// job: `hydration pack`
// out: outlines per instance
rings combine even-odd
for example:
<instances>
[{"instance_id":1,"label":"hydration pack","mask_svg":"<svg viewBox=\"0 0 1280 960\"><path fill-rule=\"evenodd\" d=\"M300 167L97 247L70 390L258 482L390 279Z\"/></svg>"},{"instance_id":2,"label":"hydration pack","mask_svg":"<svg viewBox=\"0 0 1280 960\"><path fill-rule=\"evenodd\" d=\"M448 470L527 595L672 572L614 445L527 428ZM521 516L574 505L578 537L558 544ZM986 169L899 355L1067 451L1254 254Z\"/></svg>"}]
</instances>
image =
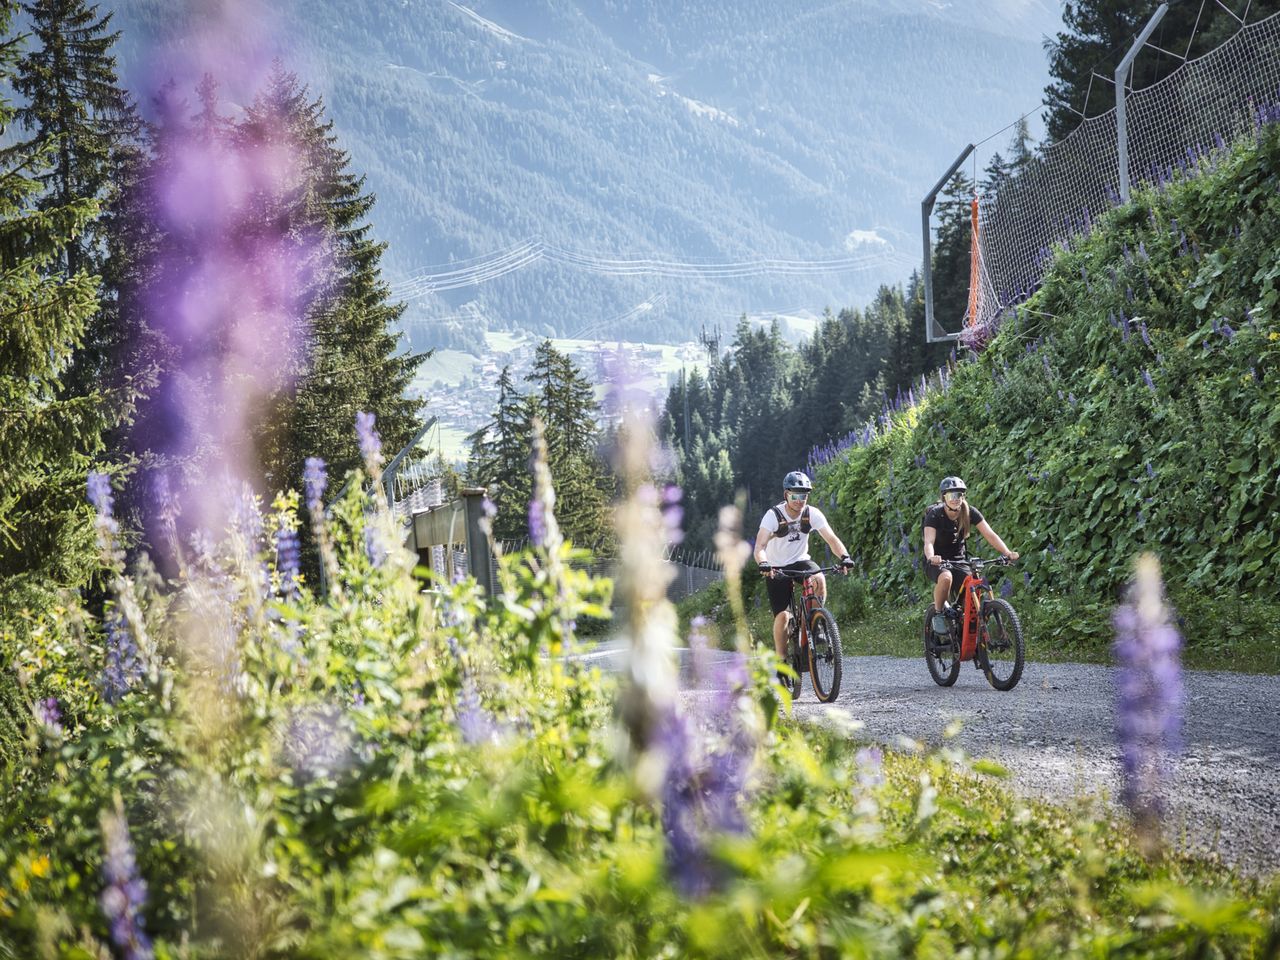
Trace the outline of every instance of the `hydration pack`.
<instances>
[{"instance_id":1,"label":"hydration pack","mask_svg":"<svg viewBox=\"0 0 1280 960\"><path fill-rule=\"evenodd\" d=\"M784 528L790 534L797 534L808 535L811 531L810 513L808 504L803 508L801 515L798 520L789 520L783 510L784 504L777 504L772 509L777 521L778 527L774 534L775 537L782 537Z\"/></svg>"}]
</instances>

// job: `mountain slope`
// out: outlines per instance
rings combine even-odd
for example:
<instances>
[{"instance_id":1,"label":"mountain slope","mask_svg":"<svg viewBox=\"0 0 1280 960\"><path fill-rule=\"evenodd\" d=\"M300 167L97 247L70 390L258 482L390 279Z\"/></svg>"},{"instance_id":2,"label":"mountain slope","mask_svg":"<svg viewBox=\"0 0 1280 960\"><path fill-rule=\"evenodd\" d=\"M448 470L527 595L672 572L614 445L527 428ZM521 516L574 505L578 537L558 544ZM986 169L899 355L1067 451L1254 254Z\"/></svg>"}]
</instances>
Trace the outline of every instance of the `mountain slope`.
<instances>
[{"instance_id":1,"label":"mountain slope","mask_svg":"<svg viewBox=\"0 0 1280 960\"><path fill-rule=\"evenodd\" d=\"M684 277L637 275L616 264L575 265L547 257L485 284L421 295L407 314L412 327L467 311L489 324L565 333L587 326L595 336L683 336L701 323L726 323L743 311L839 306L866 300L879 282L902 280L918 258L919 198L964 143L1015 117L1037 100L1046 75L1039 38L1055 25L1051 3L993 0L965 4L965 11L926 2L783 4L721 2L685 5L663 0L481 0L378 0L353 6L327 0L296 0L281 13L279 31L314 90L324 95L342 137L381 201L373 213L377 233L392 243L386 261L393 280L448 270L450 261L481 257L533 238L599 261L644 257L669 261L826 260L866 255L867 267L826 273L714 276L715 271L686 269ZM161 0L118 0L127 75L180 30L181 19ZM664 296L665 308L611 323L641 302Z\"/></svg>"}]
</instances>

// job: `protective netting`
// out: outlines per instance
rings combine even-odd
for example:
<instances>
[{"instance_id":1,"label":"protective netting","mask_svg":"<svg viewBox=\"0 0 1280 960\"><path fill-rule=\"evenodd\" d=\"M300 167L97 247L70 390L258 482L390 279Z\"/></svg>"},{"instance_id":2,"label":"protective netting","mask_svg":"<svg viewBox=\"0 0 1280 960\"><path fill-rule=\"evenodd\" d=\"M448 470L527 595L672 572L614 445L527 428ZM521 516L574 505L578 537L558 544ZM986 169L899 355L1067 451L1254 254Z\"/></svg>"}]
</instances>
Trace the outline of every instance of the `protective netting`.
<instances>
[{"instance_id":1,"label":"protective netting","mask_svg":"<svg viewBox=\"0 0 1280 960\"><path fill-rule=\"evenodd\" d=\"M984 341L1003 313L1037 289L1054 246L1090 229L1093 216L1119 202L1116 116L1114 110L1085 120L1065 139L1041 149L1020 172L978 199L969 310L966 319L968 336ZM1135 190L1141 183L1158 184L1189 173L1234 141L1255 132L1280 102L1280 14L1243 26L1223 44L1151 86L1126 95L1130 180Z\"/></svg>"}]
</instances>

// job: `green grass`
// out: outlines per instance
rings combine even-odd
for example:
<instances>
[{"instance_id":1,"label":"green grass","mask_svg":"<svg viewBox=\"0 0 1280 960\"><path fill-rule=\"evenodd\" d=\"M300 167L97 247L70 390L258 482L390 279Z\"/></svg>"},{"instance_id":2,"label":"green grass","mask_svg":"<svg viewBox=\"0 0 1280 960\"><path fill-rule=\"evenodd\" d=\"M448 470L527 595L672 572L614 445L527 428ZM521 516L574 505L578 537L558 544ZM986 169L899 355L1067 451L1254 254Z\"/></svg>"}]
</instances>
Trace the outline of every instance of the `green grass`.
<instances>
[{"instance_id":1,"label":"green grass","mask_svg":"<svg viewBox=\"0 0 1280 960\"><path fill-rule=\"evenodd\" d=\"M438 380L448 385L455 385L460 383L464 377L472 374L477 362L474 356L466 352L449 349L436 349L431 356L423 362L416 375L415 381L421 385L430 386Z\"/></svg>"},{"instance_id":2,"label":"green grass","mask_svg":"<svg viewBox=\"0 0 1280 960\"><path fill-rule=\"evenodd\" d=\"M1208 596L1200 592L1173 590L1170 600L1180 617L1179 628L1184 638L1183 663L1186 668L1280 675L1280 604L1242 596ZM1110 663L1114 634L1110 621L1112 606L1092 597L1036 596L1016 589L1010 599L1022 620L1029 662ZM923 597L915 603L895 603L873 596L863 581L829 577L829 607L837 618L846 655L921 656L921 616L926 601ZM732 619L721 583L683 600L679 605L683 626L699 614L714 623L722 645L733 645ZM745 587L749 631L753 640L771 643L771 618L763 589L748 580Z\"/></svg>"}]
</instances>

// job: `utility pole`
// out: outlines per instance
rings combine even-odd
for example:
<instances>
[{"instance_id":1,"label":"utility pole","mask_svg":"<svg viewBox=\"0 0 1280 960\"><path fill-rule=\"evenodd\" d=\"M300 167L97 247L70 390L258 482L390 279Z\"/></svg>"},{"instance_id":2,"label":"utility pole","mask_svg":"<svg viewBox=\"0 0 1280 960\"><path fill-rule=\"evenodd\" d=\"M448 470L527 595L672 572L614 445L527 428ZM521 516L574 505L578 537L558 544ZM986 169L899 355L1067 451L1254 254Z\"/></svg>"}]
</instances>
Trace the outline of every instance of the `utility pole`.
<instances>
[{"instance_id":1,"label":"utility pole","mask_svg":"<svg viewBox=\"0 0 1280 960\"><path fill-rule=\"evenodd\" d=\"M1130 182L1127 131L1127 116L1126 103L1127 87L1131 74L1132 63L1168 9L1168 3L1161 3L1116 69L1115 73L1117 142L1119 185L1119 194L1122 203L1130 201Z\"/></svg>"},{"instance_id":2,"label":"utility pole","mask_svg":"<svg viewBox=\"0 0 1280 960\"><path fill-rule=\"evenodd\" d=\"M684 451L686 455L689 453L690 445L690 418L689 395L688 387L685 373L685 369L682 365L681 374L681 389L683 400L684 427L683 431Z\"/></svg>"}]
</instances>

